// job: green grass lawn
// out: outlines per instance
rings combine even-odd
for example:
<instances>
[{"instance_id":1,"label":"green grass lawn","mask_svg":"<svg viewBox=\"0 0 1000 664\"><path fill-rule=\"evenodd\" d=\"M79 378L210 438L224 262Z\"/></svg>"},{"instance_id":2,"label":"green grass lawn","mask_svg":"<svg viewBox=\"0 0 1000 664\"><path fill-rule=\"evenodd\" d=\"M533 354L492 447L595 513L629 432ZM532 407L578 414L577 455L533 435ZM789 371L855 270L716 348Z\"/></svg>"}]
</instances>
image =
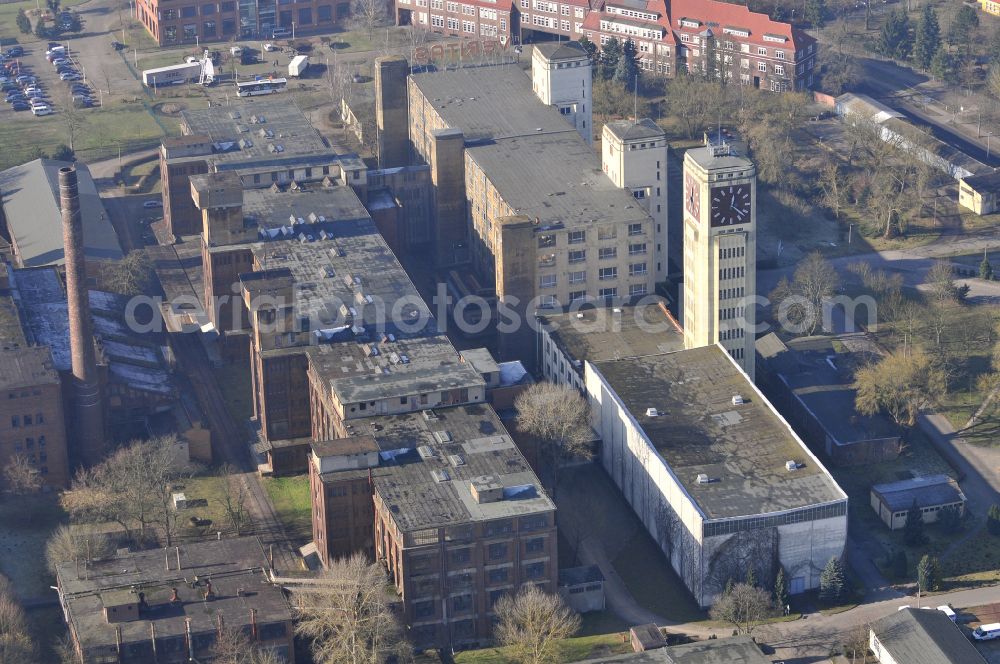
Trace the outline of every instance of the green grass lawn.
<instances>
[{"instance_id":1,"label":"green grass lawn","mask_svg":"<svg viewBox=\"0 0 1000 664\"><path fill-rule=\"evenodd\" d=\"M630 652L631 648L626 633L612 633L598 635L569 638L560 643L559 662L566 663ZM513 661L503 648L486 648L486 649L457 652L454 657L455 664L509 664Z\"/></svg>"},{"instance_id":2,"label":"green grass lawn","mask_svg":"<svg viewBox=\"0 0 1000 664\"><path fill-rule=\"evenodd\" d=\"M185 494L190 506L178 515L177 531L182 538L199 539L211 536L220 530L225 534L235 534L226 513L224 505L224 486L222 481L217 475L207 474L191 478L178 483L182 487L177 489ZM252 525L248 525L240 534L252 533ZM198 524L192 523L192 518L198 519Z\"/></svg>"},{"instance_id":3,"label":"green grass lawn","mask_svg":"<svg viewBox=\"0 0 1000 664\"><path fill-rule=\"evenodd\" d=\"M20 9L27 11L33 28L38 20L35 14L36 7L40 4L44 11L46 7L45 3L36 3L35 0L30 0L23 2L0 3L0 35L3 39L3 44L12 43L28 44L40 41L34 34L23 34L16 28L16 17ZM61 9L75 8L88 0L63 0L60 4Z\"/></svg>"},{"instance_id":4,"label":"green grass lawn","mask_svg":"<svg viewBox=\"0 0 1000 664\"><path fill-rule=\"evenodd\" d=\"M304 474L296 477L265 478L261 480L288 535L293 538L311 538L311 508L309 478Z\"/></svg>"},{"instance_id":5,"label":"green grass lawn","mask_svg":"<svg viewBox=\"0 0 1000 664\"><path fill-rule=\"evenodd\" d=\"M119 142L125 147L140 142L150 142L152 147L165 133L142 103L111 102L103 108L77 110L80 125L75 134L75 146L78 156L85 159L106 158L116 153ZM35 117L29 114L18 114L13 118L5 120L3 129L0 133L0 170L38 157L38 151L50 153L60 144L69 144L69 134L64 113L60 108L60 101L56 100L56 113L49 116Z\"/></svg>"}]
</instances>

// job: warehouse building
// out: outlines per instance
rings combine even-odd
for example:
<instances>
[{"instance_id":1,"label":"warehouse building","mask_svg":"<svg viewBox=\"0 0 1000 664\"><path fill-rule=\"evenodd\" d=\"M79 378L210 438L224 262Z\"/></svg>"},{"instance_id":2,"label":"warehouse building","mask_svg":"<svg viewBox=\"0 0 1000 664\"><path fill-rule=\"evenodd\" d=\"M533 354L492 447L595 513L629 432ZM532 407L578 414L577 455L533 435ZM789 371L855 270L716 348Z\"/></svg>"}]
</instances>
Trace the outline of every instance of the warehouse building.
<instances>
[{"instance_id":1,"label":"warehouse building","mask_svg":"<svg viewBox=\"0 0 1000 664\"><path fill-rule=\"evenodd\" d=\"M585 387L602 440L601 463L701 607L712 605L729 580L742 580L751 568L757 579L770 580L783 567L793 595L818 587L821 570L831 558L843 555L847 526L847 497L827 471L719 345L648 356L585 363Z\"/></svg>"},{"instance_id":2,"label":"warehouse building","mask_svg":"<svg viewBox=\"0 0 1000 664\"><path fill-rule=\"evenodd\" d=\"M914 504L921 514L921 518L924 523L932 523L938 519L942 509L952 508L958 511L959 516L964 516L967 499L958 484L952 477L938 474L911 478L894 482L872 485L870 495L870 504L885 524L893 531L904 528Z\"/></svg>"}]
</instances>

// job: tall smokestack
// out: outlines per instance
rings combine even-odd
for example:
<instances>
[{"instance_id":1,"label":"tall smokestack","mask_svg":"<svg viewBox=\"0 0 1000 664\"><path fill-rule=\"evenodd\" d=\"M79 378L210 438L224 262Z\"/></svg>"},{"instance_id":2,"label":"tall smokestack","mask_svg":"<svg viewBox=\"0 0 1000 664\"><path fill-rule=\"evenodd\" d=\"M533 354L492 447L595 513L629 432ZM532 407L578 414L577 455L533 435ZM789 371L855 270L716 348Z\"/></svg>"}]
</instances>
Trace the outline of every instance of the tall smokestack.
<instances>
[{"instance_id":1,"label":"tall smokestack","mask_svg":"<svg viewBox=\"0 0 1000 664\"><path fill-rule=\"evenodd\" d=\"M104 446L104 428L103 403L97 368L86 278L86 263L83 245L83 235L76 169L72 165L59 169L60 201L62 216L70 341L75 404L72 426L76 438L75 455L83 463L93 463L100 459Z\"/></svg>"}]
</instances>

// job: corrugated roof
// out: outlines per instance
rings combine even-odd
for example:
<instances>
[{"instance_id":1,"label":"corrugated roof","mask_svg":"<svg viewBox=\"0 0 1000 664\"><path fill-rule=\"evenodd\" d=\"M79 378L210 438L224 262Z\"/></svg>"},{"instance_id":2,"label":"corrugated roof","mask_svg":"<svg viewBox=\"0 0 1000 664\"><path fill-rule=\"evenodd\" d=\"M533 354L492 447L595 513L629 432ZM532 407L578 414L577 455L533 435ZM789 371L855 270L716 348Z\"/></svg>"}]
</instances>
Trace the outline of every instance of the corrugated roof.
<instances>
[{"instance_id":1,"label":"corrugated roof","mask_svg":"<svg viewBox=\"0 0 1000 664\"><path fill-rule=\"evenodd\" d=\"M892 657L894 661L909 664L985 664L986 661L964 635L959 627L942 612L935 609L922 609L907 608L898 611L874 623L871 628L884 648Z\"/></svg>"},{"instance_id":2,"label":"corrugated roof","mask_svg":"<svg viewBox=\"0 0 1000 664\"><path fill-rule=\"evenodd\" d=\"M889 483L878 484L872 486L872 491L879 495L888 508L893 511L910 509L915 501L920 508L965 501L965 497L957 482L952 478L945 475L930 475Z\"/></svg>"}]
</instances>

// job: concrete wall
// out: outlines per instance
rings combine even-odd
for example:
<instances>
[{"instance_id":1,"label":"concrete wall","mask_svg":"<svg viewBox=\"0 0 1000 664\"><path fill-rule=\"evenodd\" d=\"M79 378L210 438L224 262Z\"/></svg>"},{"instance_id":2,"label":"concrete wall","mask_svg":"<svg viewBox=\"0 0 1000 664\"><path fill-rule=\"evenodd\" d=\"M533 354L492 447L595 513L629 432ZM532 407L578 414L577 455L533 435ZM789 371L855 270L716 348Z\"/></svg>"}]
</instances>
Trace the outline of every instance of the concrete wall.
<instances>
[{"instance_id":1,"label":"concrete wall","mask_svg":"<svg viewBox=\"0 0 1000 664\"><path fill-rule=\"evenodd\" d=\"M586 56L574 59L549 60L535 48L532 59L532 76L533 90L542 102L556 107L589 144L593 145L592 100L592 65L590 59Z\"/></svg>"},{"instance_id":2,"label":"concrete wall","mask_svg":"<svg viewBox=\"0 0 1000 664\"><path fill-rule=\"evenodd\" d=\"M448 267L465 262L468 258L469 248L469 237L466 214L464 134L460 130L442 129L431 132L428 160L431 167L431 174L433 197L434 248L435 262L438 268Z\"/></svg>"},{"instance_id":3,"label":"concrete wall","mask_svg":"<svg viewBox=\"0 0 1000 664\"><path fill-rule=\"evenodd\" d=\"M377 152L380 168L390 168L407 165L409 161L409 126L407 108L407 76L409 72L409 64L403 56L395 55L376 58L375 68Z\"/></svg>"}]
</instances>

